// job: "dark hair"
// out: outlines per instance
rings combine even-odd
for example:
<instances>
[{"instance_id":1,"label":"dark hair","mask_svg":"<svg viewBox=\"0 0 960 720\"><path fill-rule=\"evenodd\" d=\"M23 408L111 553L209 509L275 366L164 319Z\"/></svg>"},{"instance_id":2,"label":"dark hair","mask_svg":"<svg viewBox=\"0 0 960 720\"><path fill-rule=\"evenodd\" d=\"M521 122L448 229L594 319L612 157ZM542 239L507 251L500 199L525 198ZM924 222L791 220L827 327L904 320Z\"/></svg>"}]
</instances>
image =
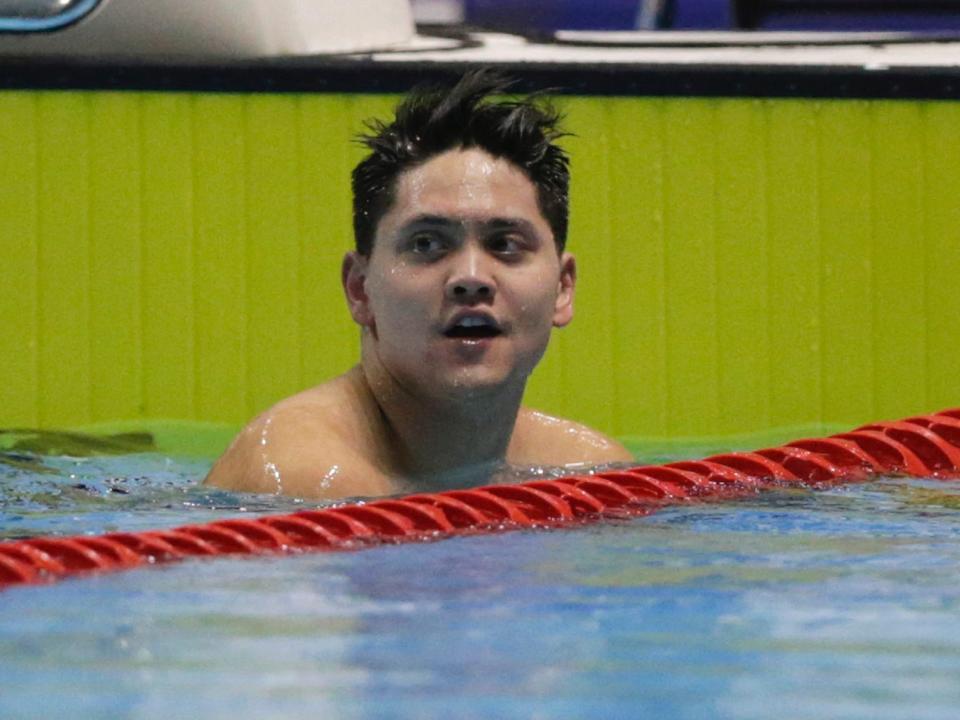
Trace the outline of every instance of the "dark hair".
<instances>
[{"instance_id":1,"label":"dark hair","mask_svg":"<svg viewBox=\"0 0 960 720\"><path fill-rule=\"evenodd\" d=\"M553 141L567 134L559 128L560 114L540 96L528 96L522 99L491 99L493 95L503 94L513 83L490 70L478 70L466 73L453 87L416 87L398 106L392 124L373 119L367 123L368 132L357 139L372 152L354 168L352 176L354 233L357 251L363 255L371 254L377 225L392 205L397 177L403 172L448 150L461 147L482 149L494 157L506 159L525 172L536 188L539 208L551 228L558 251L562 251L566 240L568 220L569 158Z\"/></svg>"}]
</instances>

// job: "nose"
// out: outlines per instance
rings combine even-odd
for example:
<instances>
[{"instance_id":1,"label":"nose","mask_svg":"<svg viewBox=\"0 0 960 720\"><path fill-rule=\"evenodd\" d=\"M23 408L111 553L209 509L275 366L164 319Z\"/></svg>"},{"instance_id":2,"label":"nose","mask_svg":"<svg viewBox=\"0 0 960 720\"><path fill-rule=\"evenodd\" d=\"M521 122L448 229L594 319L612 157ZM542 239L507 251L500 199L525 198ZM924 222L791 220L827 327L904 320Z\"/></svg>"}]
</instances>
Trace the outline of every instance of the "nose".
<instances>
[{"instance_id":1,"label":"nose","mask_svg":"<svg viewBox=\"0 0 960 720\"><path fill-rule=\"evenodd\" d=\"M468 304L493 301L496 287L495 282L489 271L484 254L480 249L467 245L457 255L445 287L445 293L448 300Z\"/></svg>"}]
</instances>

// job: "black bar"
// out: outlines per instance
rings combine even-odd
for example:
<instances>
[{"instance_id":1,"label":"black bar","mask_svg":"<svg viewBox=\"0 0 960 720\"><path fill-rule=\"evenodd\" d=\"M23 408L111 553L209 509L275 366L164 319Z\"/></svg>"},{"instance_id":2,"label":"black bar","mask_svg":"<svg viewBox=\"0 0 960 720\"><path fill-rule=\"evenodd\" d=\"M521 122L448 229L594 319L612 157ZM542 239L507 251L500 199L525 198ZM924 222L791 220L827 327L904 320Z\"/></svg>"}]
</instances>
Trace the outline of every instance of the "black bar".
<instances>
[{"instance_id":1,"label":"black bar","mask_svg":"<svg viewBox=\"0 0 960 720\"><path fill-rule=\"evenodd\" d=\"M875 68L843 66L715 65L523 63L483 63L488 67L497 67L518 80L518 91L548 88L562 94L605 96L640 96L931 99L952 100L960 98L960 67L909 67ZM128 61L21 58L0 58L0 89L33 89L167 91L218 93L266 92L271 93L400 93L419 83L449 81L477 64L462 62L432 63L390 62L324 57L262 61L166 64Z\"/></svg>"}]
</instances>

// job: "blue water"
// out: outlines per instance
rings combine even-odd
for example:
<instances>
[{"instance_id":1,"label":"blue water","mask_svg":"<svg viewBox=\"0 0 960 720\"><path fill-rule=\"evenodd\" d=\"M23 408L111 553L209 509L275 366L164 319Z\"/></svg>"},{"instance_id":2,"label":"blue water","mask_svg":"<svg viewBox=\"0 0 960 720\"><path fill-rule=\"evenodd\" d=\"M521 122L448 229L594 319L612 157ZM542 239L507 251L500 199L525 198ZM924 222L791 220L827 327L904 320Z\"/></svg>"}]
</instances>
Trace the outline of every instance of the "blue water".
<instances>
[{"instance_id":1,"label":"blue water","mask_svg":"<svg viewBox=\"0 0 960 720\"><path fill-rule=\"evenodd\" d=\"M721 504L685 505L642 518L560 531L516 532L346 553L196 561L9 590L0 594L0 718L770 718L956 718L960 699L960 483L887 479L824 491L779 492ZM208 463L170 460L153 454L79 459L49 458L15 467L0 464L0 530L5 537L149 528L304 507L294 500L231 494L196 487Z\"/></svg>"}]
</instances>

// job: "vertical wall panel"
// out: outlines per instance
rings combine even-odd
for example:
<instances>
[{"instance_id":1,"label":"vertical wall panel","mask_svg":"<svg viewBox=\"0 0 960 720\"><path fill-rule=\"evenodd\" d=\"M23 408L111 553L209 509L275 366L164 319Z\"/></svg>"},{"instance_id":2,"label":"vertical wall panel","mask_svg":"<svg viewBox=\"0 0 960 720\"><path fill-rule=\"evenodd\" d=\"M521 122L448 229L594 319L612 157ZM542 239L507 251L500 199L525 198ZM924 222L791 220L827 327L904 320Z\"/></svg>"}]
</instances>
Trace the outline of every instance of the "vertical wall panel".
<instances>
[{"instance_id":1,"label":"vertical wall panel","mask_svg":"<svg viewBox=\"0 0 960 720\"><path fill-rule=\"evenodd\" d=\"M582 263L576 322L560 333L530 385L529 403L624 435L713 436L824 421L849 423L960 404L958 384L960 294L953 289L960 270L960 148L957 103L721 99L561 98L576 137L565 141L575 163L570 245ZM396 98L383 96L0 92L0 239L5 260L0 270L0 373L18 379L0 388L0 424L78 425L92 421L146 418L196 418L236 423L288 393L334 376L356 362L358 333L346 313L339 284L340 257L351 245L349 172L364 151L350 140L369 116L389 117Z\"/></svg>"},{"instance_id":2,"label":"vertical wall panel","mask_svg":"<svg viewBox=\"0 0 960 720\"><path fill-rule=\"evenodd\" d=\"M821 138L819 208L822 231L822 260L823 344L821 350L821 362L823 369L823 414L839 422L856 422L861 418L874 416L874 367L872 307L873 269L872 226L872 169L873 157L868 102L838 102L823 104L819 120L819 131Z\"/></svg>"},{"instance_id":3,"label":"vertical wall panel","mask_svg":"<svg viewBox=\"0 0 960 720\"><path fill-rule=\"evenodd\" d=\"M143 309L143 363L151 369L144 376L144 412L146 417L169 418L194 417L194 316L192 246L195 229L193 174L194 153L204 151L194 147L191 118L192 97L185 95L147 95L141 106L143 134L143 203L141 300Z\"/></svg>"},{"instance_id":4,"label":"vertical wall panel","mask_svg":"<svg viewBox=\"0 0 960 720\"><path fill-rule=\"evenodd\" d=\"M922 156L925 170L923 208L924 215L925 293L924 317L916 322L925 326L926 335L927 407L934 408L949 405L960 406L960 329L957 322L960 317L960 292L957 287L960 276L960 201L957 196L960 185L960 103L930 103L923 106L924 123Z\"/></svg>"},{"instance_id":5,"label":"vertical wall panel","mask_svg":"<svg viewBox=\"0 0 960 720\"><path fill-rule=\"evenodd\" d=\"M667 421L666 298L664 230L663 221L664 184L664 101L639 104L626 99L617 99L610 102L611 129L609 141L611 190L609 209L612 246L609 282L611 287L615 320L612 375L617 378L614 395L617 411L616 424L607 430L621 434L635 433L641 425L651 434L666 434ZM590 323L590 317L581 317L581 322Z\"/></svg>"},{"instance_id":6,"label":"vertical wall panel","mask_svg":"<svg viewBox=\"0 0 960 720\"><path fill-rule=\"evenodd\" d=\"M192 103L191 121L194 140L198 149L193 158L195 227L193 256L196 359L196 405L198 415L208 420L230 421L248 414L247 355L248 293L247 287L246 164L246 137L242 107L234 96L196 96Z\"/></svg>"},{"instance_id":7,"label":"vertical wall panel","mask_svg":"<svg viewBox=\"0 0 960 720\"><path fill-rule=\"evenodd\" d=\"M881 371L876 377L873 393L878 406L895 415L909 414L915 406L925 407L926 331L921 321L924 310L924 266L922 204L922 137L919 111L916 104L877 102L870 109L875 160L873 164L875 279L873 287L876 361Z\"/></svg>"},{"instance_id":8,"label":"vertical wall panel","mask_svg":"<svg viewBox=\"0 0 960 720\"><path fill-rule=\"evenodd\" d=\"M718 101L714 130L717 144L715 159L717 178L716 200L717 288L717 350L720 367L718 381L723 423L735 418L754 427L766 427L770 420L770 367L771 349L766 323L757 324L755 318L766 316L769 287L767 252L766 182L764 156L764 127L761 101Z\"/></svg>"},{"instance_id":9,"label":"vertical wall panel","mask_svg":"<svg viewBox=\"0 0 960 720\"><path fill-rule=\"evenodd\" d=\"M714 129L717 146L715 158L716 171L717 349L719 365L718 389L723 422L738 421L753 427L767 427L770 421L771 367L775 354L770 345L768 325L754 320L767 315L770 282L766 240L768 236L766 205L768 191L765 164L764 126L761 101L744 101L726 100L718 103Z\"/></svg>"},{"instance_id":10,"label":"vertical wall panel","mask_svg":"<svg viewBox=\"0 0 960 720\"><path fill-rule=\"evenodd\" d=\"M298 101L298 158L299 176L297 186L301 234L299 289L300 383L302 387L309 387L344 371L356 363L359 351L359 331L349 316L340 286L339 270L342 257L352 246L349 158L360 153L348 140L359 129L350 123L352 99L348 96L302 96Z\"/></svg>"},{"instance_id":11,"label":"vertical wall panel","mask_svg":"<svg viewBox=\"0 0 960 720\"><path fill-rule=\"evenodd\" d=\"M141 219L140 154L140 118L137 106L122 95L105 93L91 96L90 179L90 232L91 238L90 333L92 420L134 417L140 412L143 376L140 355L142 311L139 294L141 260L139 256Z\"/></svg>"},{"instance_id":12,"label":"vertical wall panel","mask_svg":"<svg viewBox=\"0 0 960 720\"><path fill-rule=\"evenodd\" d=\"M30 93L0 93L0 329L0 420L0 426L34 426L38 424L37 399L38 375L38 185L39 181L37 95Z\"/></svg>"},{"instance_id":13,"label":"vertical wall panel","mask_svg":"<svg viewBox=\"0 0 960 720\"><path fill-rule=\"evenodd\" d=\"M90 192L90 95L79 93L44 93L39 96L39 229L40 297L38 342L40 375L38 383L39 423L43 425L76 424L91 421L90 322L90 239L89 216Z\"/></svg>"},{"instance_id":14,"label":"vertical wall panel","mask_svg":"<svg viewBox=\"0 0 960 720\"><path fill-rule=\"evenodd\" d=\"M769 328L771 363L771 424L775 427L820 420L820 264L820 237L818 169L819 139L817 135L817 117L821 103L808 101L767 102L767 185L769 289L767 322Z\"/></svg>"},{"instance_id":15,"label":"vertical wall panel","mask_svg":"<svg viewBox=\"0 0 960 720\"><path fill-rule=\"evenodd\" d=\"M608 146L612 133L606 106L594 103L581 102L571 109L579 126L591 129L578 143L589 144L591 152L578 152L575 161L577 165L576 187L572 188L571 214L578 218L577 237L571 237L571 250L576 254L580 274L575 295L576 319L568 330L578 329L575 336L563 330L554 333L554 340L561 352L563 367L562 376L563 394L567 401L584 409L578 419L593 425L612 428L614 411L613 388L607 379L613 375L612 336L615 331L612 302L614 290L609 280L613 259L611 255L611 221L609 205L614 190L611 186L609 165L611 161ZM578 187L588 187L590 192L578 192Z\"/></svg>"},{"instance_id":16,"label":"vertical wall panel","mask_svg":"<svg viewBox=\"0 0 960 720\"><path fill-rule=\"evenodd\" d=\"M669 434L685 436L712 433L720 418L718 387L715 229L714 112L715 102L703 100L670 102L666 111L665 200L666 283L668 290L666 311L668 344L667 377L669 400Z\"/></svg>"},{"instance_id":17,"label":"vertical wall panel","mask_svg":"<svg viewBox=\"0 0 960 720\"><path fill-rule=\"evenodd\" d=\"M248 285L248 412L258 411L299 389L299 299L295 290L299 288L300 231L298 218L296 108L287 97L263 95L246 98L247 163L246 212L248 247L247 281Z\"/></svg>"}]
</instances>

